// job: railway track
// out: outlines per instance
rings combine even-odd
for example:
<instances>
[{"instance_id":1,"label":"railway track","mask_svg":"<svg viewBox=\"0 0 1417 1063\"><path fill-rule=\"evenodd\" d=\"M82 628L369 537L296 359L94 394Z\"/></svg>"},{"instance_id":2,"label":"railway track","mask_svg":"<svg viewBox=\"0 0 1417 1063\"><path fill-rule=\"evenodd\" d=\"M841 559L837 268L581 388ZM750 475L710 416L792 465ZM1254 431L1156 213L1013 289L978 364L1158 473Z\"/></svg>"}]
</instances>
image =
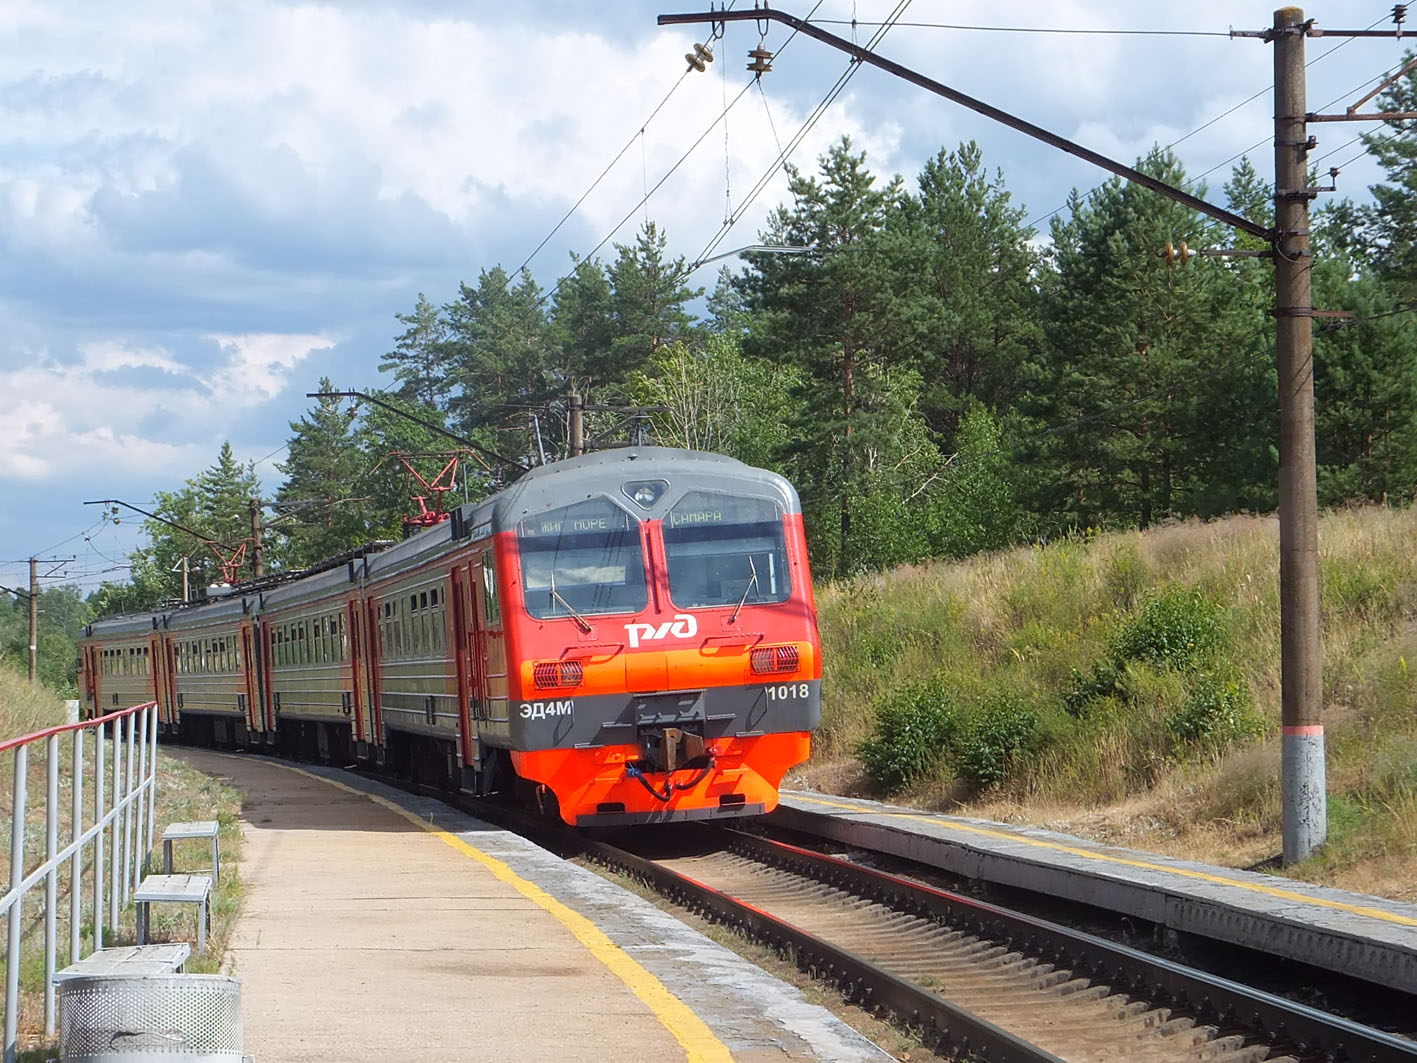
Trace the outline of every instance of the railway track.
<instances>
[{"instance_id":1,"label":"railway track","mask_svg":"<svg viewBox=\"0 0 1417 1063\"><path fill-rule=\"evenodd\" d=\"M814 976L836 983L851 999L868 1008L890 1012L934 1041L941 1053L1000 1061L1188 1061L1297 1063L1417 1060L1417 1044L1262 992L1079 932L822 854L732 830L722 830L724 846L686 855L648 856L582 837L567 842L598 861L645 882L676 902L786 952Z\"/></svg>"}]
</instances>

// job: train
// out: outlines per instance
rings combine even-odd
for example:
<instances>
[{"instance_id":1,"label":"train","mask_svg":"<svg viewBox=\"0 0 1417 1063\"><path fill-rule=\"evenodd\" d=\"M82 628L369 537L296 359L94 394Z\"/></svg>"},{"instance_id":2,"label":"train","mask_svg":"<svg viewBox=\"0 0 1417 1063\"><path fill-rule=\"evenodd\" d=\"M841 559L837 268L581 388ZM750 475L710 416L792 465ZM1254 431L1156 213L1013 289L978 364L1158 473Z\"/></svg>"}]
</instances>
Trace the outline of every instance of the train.
<instances>
[{"instance_id":1,"label":"train","mask_svg":"<svg viewBox=\"0 0 1417 1063\"><path fill-rule=\"evenodd\" d=\"M368 766L420 784L476 794L510 793L579 828L749 816L773 810L784 773L807 759L820 714L822 662L800 501L787 479L723 455L636 445L539 465L502 490L396 542L359 549L308 570L212 591L203 602L95 621L81 632L79 686L84 713L92 717L143 701L156 701L159 733L184 742L253 749L345 766Z\"/></svg>"}]
</instances>

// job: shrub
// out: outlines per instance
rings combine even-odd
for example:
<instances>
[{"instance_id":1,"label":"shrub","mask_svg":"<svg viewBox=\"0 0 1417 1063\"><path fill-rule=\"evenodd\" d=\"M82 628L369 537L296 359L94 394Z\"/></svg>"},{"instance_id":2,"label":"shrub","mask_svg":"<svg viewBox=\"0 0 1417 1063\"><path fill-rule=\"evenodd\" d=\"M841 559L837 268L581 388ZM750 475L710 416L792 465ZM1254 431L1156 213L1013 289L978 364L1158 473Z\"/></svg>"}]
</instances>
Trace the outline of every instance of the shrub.
<instances>
[{"instance_id":1,"label":"shrub","mask_svg":"<svg viewBox=\"0 0 1417 1063\"><path fill-rule=\"evenodd\" d=\"M1038 728L1037 716L1014 698L1005 696L982 705L972 724L958 740L955 758L958 776L977 786L989 786L1003 781L1021 756L1034 749Z\"/></svg>"},{"instance_id":2,"label":"shrub","mask_svg":"<svg viewBox=\"0 0 1417 1063\"><path fill-rule=\"evenodd\" d=\"M858 745L857 750L867 776L875 786L887 793L896 791L937 771L944 761L959 729L959 713L937 680L905 686L877 707L874 733Z\"/></svg>"},{"instance_id":3,"label":"shrub","mask_svg":"<svg viewBox=\"0 0 1417 1063\"><path fill-rule=\"evenodd\" d=\"M1130 660L1143 661L1159 668L1189 669L1206 660L1219 646L1223 638L1222 611L1220 606L1195 589L1171 588L1148 600L1139 613L1120 630L1113 640L1112 655L1117 662Z\"/></svg>"},{"instance_id":4,"label":"shrub","mask_svg":"<svg viewBox=\"0 0 1417 1063\"><path fill-rule=\"evenodd\" d=\"M1082 719L1098 699L1116 696L1120 692L1124 673L1123 669L1114 659L1104 659L1094 663L1090 675L1085 675L1075 668L1070 671L1071 685L1062 695L1064 709L1071 717Z\"/></svg>"},{"instance_id":5,"label":"shrub","mask_svg":"<svg viewBox=\"0 0 1417 1063\"><path fill-rule=\"evenodd\" d=\"M1263 733L1263 722L1253 709L1249 690L1243 681L1234 678L1224 679L1212 673L1202 673L1197 677L1185 702L1166 718L1167 731L1180 743L1199 746L1222 747L1237 740Z\"/></svg>"}]
</instances>

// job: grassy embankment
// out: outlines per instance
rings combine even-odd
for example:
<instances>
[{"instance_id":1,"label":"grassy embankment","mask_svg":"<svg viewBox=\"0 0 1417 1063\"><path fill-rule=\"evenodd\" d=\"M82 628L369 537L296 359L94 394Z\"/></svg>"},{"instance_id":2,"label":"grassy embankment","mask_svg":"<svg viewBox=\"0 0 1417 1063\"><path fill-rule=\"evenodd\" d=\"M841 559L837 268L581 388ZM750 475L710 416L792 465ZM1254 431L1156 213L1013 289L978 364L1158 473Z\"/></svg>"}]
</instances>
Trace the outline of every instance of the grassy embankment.
<instances>
[{"instance_id":1,"label":"grassy embankment","mask_svg":"<svg viewBox=\"0 0 1417 1063\"><path fill-rule=\"evenodd\" d=\"M896 790L895 799L925 807L1046 826L1107 841L1232 866L1249 866L1280 851L1280 668L1276 522L1273 518L1239 517L1061 542L950 564L906 568L829 585L819 593L825 665L823 724L815 758L796 780L844 794ZM1417 901L1417 579L1417 511L1372 509L1328 513L1320 528L1330 840L1319 854L1284 873L1368 892Z\"/></svg>"},{"instance_id":2,"label":"grassy embankment","mask_svg":"<svg viewBox=\"0 0 1417 1063\"><path fill-rule=\"evenodd\" d=\"M159 752L157 776L158 798L152 868L160 870L162 828L169 822L214 818L220 821L223 876L213 895L213 929L204 958L193 956L186 969L199 974L219 969L239 903L239 796L235 791ZM43 886L26 895L23 915L24 937L21 967L20 1044L37 1060L53 1055L54 1046L43 1044L44 929ZM0 737L13 738L65 722L64 701L47 691L32 689L21 675L0 666ZM47 770L44 743L31 747L27 778L26 869L33 869L43 860L45 833L43 806ZM164 905L152 908L153 940L195 940L195 921L191 906ZM0 880L8 885L11 814L13 806L13 755L0 755L0 831L5 836L0 852ZM68 740L60 740L60 846L66 844L71 828L71 752ZM59 876L58 918L59 964L67 963L70 876L66 867ZM82 889L82 937L85 954L92 949L92 846L87 850ZM104 945L132 944L136 938L132 903L121 909L117 934L105 924ZM93 822L93 741L86 742L87 762L84 783L85 822ZM206 855L203 842L182 842L176 855L177 867L195 867ZM0 951L0 982L3 986L3 955Z\"/></svg>"}]
</instances>

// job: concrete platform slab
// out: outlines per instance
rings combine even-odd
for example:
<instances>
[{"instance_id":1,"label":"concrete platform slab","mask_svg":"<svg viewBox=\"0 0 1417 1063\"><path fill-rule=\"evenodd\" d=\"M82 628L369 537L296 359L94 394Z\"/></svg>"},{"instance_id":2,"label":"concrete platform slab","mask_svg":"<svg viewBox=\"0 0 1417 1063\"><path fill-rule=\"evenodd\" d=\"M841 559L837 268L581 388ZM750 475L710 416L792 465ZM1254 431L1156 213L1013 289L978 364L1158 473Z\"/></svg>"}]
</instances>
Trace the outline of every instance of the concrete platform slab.
<instances>
[{"instance_id":1,"label":"concrete platform slab","mask_svg":"<svg viewBox=\"0 0 1417 1063\"><path fill-rule=\"evenodd\" d=\"M242 876L247 894L230 950L234 973L242 979L247 1051L263 1063L405 1059L468 1060L738 1060L744 1063L883 1060L890 1057L797 991L602 877L433 800L416 798L341 771L287 765L263 758L183 750L177 753L194 766L224 777L246 795Z\"/></svg>"},{"instance_id":2,"label":"concrete platform slab","mask_svg":"<svg viewBox=\"0 0 1417 1063\"><path fill-rule=\"evenodd\" d=\"M786 791L772 821L839 841L913 860L967 877L1019 887L1132 915L1172 928L1260 950L1417 994L1417 905L1246 871L1218 867L1099 843L1051 831L920 811L866 800Z\"/></svg>"}]
</instances>

